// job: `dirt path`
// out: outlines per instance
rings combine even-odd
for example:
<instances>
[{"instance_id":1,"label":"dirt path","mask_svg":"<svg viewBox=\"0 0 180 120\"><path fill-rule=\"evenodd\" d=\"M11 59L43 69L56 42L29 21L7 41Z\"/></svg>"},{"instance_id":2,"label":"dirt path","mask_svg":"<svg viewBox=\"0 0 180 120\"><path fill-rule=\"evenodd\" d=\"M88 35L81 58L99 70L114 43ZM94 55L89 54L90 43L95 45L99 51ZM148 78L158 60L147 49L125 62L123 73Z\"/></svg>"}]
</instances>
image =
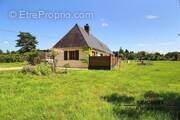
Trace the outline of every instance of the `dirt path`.
<instances>
[{"instance_id":1,"label":"dirt path","mask_svg":"<svg viewBox=\"0 0 180 120\"><path fill-rule=\"evenodd\" d=\"M9 68L0 68L0 71L7 71L16 70L20 70L24 67L11 67Z\"/></svg>"}]
</instances>

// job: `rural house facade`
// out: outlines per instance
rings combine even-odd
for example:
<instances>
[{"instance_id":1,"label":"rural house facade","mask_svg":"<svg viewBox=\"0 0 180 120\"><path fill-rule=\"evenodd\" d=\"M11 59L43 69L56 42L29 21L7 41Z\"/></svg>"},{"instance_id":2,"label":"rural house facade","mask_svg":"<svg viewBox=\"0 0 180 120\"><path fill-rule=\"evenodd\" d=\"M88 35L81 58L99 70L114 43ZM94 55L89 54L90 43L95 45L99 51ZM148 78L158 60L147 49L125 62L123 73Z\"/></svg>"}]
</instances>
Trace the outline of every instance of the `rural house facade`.
<instances>
[{"instance_id":1,"label":"rural house facade","mask_svg":"<svg viewBox=\"0 0 180 120\"><path fill-rule=\"evenodd\" d=\"M73 68L88 68L89 57L92 56L109 56L113 55L110 49L103 43L95 37L90 33L90 28L88 24L85 25L84 28L81 28L77 23L62 39L53 46L53 50L58 52L58 54L55 59L57 60L56 64L58 67L62 67L66 64L68 64Z\"/></svg>"}]
</instances>

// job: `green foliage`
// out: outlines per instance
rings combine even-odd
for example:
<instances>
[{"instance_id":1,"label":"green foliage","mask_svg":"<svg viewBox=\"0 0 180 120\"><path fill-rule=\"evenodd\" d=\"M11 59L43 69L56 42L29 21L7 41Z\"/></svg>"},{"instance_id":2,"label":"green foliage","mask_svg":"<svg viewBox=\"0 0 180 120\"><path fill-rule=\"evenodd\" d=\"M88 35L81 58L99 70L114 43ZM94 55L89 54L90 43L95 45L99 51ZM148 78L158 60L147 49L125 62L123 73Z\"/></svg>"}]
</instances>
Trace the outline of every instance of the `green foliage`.
<instances>
[{"instance_id":1,"label":"green foliage","mask_svg":"<svg viewBox=\"0 0 180 120\"><path fill-rule=\"evenodd\" d=\"M23 54L0 54L0 62L3 63L17 62L22 62L26 61L28 56Z\"/></svg>"},{"instance_id":2,"label":"green foliage","mask_svg":"<svg viewBox=\"0 0 180 120\"><path fill-rule=\"evenodd\" d=\"M85 58L80 59L81 62L87 64L89 64L89 57L92 53L92 49L90 48L83 48L83 52L87 55L83 57Z\"/></svg>"},{"instance_id":3,"label":"green foliage","mask_svg":"<svg viewBox=\"0 0 180 120\"><path fill-rule=\"evenodd\" d=\"M10 54L10 51L8 50L6 50L6 54Z\"/></svg>"},{"instance_id":4,"label":"green foliage","mask_svg":"<svg viewBox=\"0 0 180 120\"><path fill-rule=\"evenodd\" d=\"M37 75L47 75L51 73L52 71L51 66L49 64L45 63L40 63L42 64L38 64L35 68L34 74L35 73Z\"/></svg>"},{"instance_id":5,"label":"green foliage","mask_svg":"<svg viewBox=\"0 0 180 120\"><path fill-rule=\"evenodd\" d=\"M36 49L36 46L38 43L36 39L36 37L31 34L27 32L20 32L18 36L19 38L20 39L16 40L17 44L16 42L16 47L20 47L19 52L21 53L30 52L34 49Z\"/></svg>"},{"instance_id":6,"label":"green foliage","mask_svg":"<svg viewBox=\"0 0 180 120\"><path fill-rule=\"evenodd\" d=\"M165 57L170 60L177 61L179 61L180 59L180 52L170 52L166 54Z\"/></svg>"},{"instance_id":7,"label":"green foliage","mask_svg":"<svg viewBox=\"0 0 180 120\"><path fill-rule=\"evenodd\" d=\"M127 50L128 49L123 50L121 47L119 51L116 51L112 52L116 55L114 56L117 56L124 60L128 59L129 60L137 60L137 59L141 61L144 60L151 60L155 61L162 60L168 60L179 61L180 59L180 52L170 52L166 54L162 54L158 52L152 53L151 53L144 51L135 52Z\"/></svg>"},{"instance_id":8,"label":"green foliage","mask_svg":"<svg viewBox=\"0 0 180 120\"><path fill-rule=\"evenodd\" d=\"M34 50L31 52L26 53L27 57L28 55L27 59L28 63L32 65L40 64L41 60L40 62L40 56L39 58L40 53L36 50Z\"/></svg>"},{"instance_id":9,"label":"green foliage","mask_svg":"<svg viewBox=\"0 0 180 120\"><path fill-rule=\"evenodd\" d=\"M29 64L33 65L40 64L41 62L41 58L44 58L45 54L45 52L43 52L36 50L32 50L32 52L23 53L19 54L21 53L12 53L6 54L8 53L0 54L0 63L8 63L17 62L21 62L28 61Z\"/></svg>"},{"instance_id":10,"label":"green foliage","mask_svg":"<svg viewBox=\"0 0 180 120\"><path fill-rule=\"evenodd\" d=\"M81 62L87 64L89 63L89 58L87 57L83 59L80 59Z\"/></svg>"},{"instance_id":11,"label":"green foliage","mask_svg":"<svg viewBox=\"0 0 180 120\"><path fill-rule=\"evenodd\" d=\"M37 75L48 75L52 72L51 67L49 64L45 63L40 63L42 64L39 64L35 66L28 65L23 67L22 72L23 73L29 73Z\"/></svg>"},{"instance_id":12,"label":"green foliage","mask_svg":"<svg viewBox=\"0 0 180 120\"><path fill-rule=\"evenodd\" d=\"M11 53L13 52L6 54L8 53L0 54L0 63L8 63L19 62L23 62L27 61L29 64L34 65L39 64L41 63L43 58L45 58L46 53L42 51L38 50L34 50L36 49L32 50L31 52L21 53L15 53L17 52L13 53L15 52Z\"/></svg>"},{"instance_id":13,"label":"green foliage","mask_svg":"<svg viewBox=\"0 0 180 120\"><path fill-rule=\"evenodd\" d=\"M22 72L23 73L28 74L26 73L31 73L35 74L35 66L27 65L23 67Z\"/></svg>"},{"instance_id":14,"label":"green foliage","mask_svg":"<svg viewBox=\"0 0 180 120\"><path fill-rule=\"evenodd\" d=\"M137 56L139 60L145 60L146 58L147 53L145 51L141 51L137 53Z\"/></svg>"},{"instance_id":15,"label":"green foliage","mask_svg":"<svg viewBox=\"0 0 180 120\"><path fill-rule=\"evenodd\" d=\"M124 56L124 49L123 51L122 47L120 47L119 52L119 54L123 54Z\"/></svg>"},{"instance_id":16,"label":"green foliage","mask_svg":"<svg viewBox=\"0 0 180 120\"><path fill-rule=\"evenodd\" d=\"M25 53L26 56L28 56L27 59L28 63L32 65L36 65L41 63L42 62L42 58L45 58L45 54L47 53L37 50L33 49L35 50L33 50L30 52Z\"/></svg>"},{"instance_id":17,"label":"green foliage","mask_svg":"<svg viewBox=\"0 0 180 120\"><path fill-rule=\"evenodd\" d=\"M0 48L0 54L4 53L3 52Z\"/></svg>"}]
</instances>

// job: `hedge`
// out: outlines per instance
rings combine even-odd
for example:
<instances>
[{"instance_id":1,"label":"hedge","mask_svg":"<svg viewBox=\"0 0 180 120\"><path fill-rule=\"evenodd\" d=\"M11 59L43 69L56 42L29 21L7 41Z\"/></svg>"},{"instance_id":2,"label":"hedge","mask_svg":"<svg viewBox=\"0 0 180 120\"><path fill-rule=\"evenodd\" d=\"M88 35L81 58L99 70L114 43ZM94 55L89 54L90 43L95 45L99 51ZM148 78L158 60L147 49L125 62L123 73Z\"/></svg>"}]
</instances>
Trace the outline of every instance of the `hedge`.
<instances>
[{"instance_id":1,"label":"hedge","mask_svg":"<svg viewBox=\"0 0 180 120\"><path fill-rule=\"evenodd\" d=\"M28 56L24 54L0 54L0 62L3 63L17 62L22 62L27 61Z\"/></svg>"}]
</instances>

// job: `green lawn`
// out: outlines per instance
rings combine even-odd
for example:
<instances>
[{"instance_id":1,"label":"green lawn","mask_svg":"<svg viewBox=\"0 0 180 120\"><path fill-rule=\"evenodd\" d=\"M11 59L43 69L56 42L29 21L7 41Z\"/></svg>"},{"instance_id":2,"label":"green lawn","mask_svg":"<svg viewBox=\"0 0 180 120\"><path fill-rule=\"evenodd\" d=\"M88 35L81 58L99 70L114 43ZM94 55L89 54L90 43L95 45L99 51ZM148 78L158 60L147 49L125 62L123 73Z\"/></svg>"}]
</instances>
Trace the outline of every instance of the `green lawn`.
<instances>
[{"instance_id":1,"label":"green lawn","mask_svg":"<svg viewBox=\"0 0 180 120\"><path fill-rule=\"evenodd\" d=\"M0 68L4 68L17 67L21 67L27 64L26 62L17 62L13 63L0 63Z\"/></svg>"},{"instance_id":2,"label":"green lawn","mask_svg":"<svg viewBox=\"0 0 180 120\"><path fill-rule=\"evenodd\" d=\"M122 119L161 120L173 120L178 115L173 111L167 111L163 109L144 110L139 111L134 107L129 107L124 105L133 104L144 99L144 95L149 91L153 91L159 95L165 100L174 100L176 105L179 107L180 95L180 62L170 62L153 62L153 65L136 65L138 63L122 64L120 70L104 71L94 71L96 70L88 71L71 71L67 74L52 74L48 76L37 76L29 74L25 75L19 72L0 72L0 119L5 120L9 120L13 119L20 120L69 120L115 120Z\"/></svg>"}]
</instances>

